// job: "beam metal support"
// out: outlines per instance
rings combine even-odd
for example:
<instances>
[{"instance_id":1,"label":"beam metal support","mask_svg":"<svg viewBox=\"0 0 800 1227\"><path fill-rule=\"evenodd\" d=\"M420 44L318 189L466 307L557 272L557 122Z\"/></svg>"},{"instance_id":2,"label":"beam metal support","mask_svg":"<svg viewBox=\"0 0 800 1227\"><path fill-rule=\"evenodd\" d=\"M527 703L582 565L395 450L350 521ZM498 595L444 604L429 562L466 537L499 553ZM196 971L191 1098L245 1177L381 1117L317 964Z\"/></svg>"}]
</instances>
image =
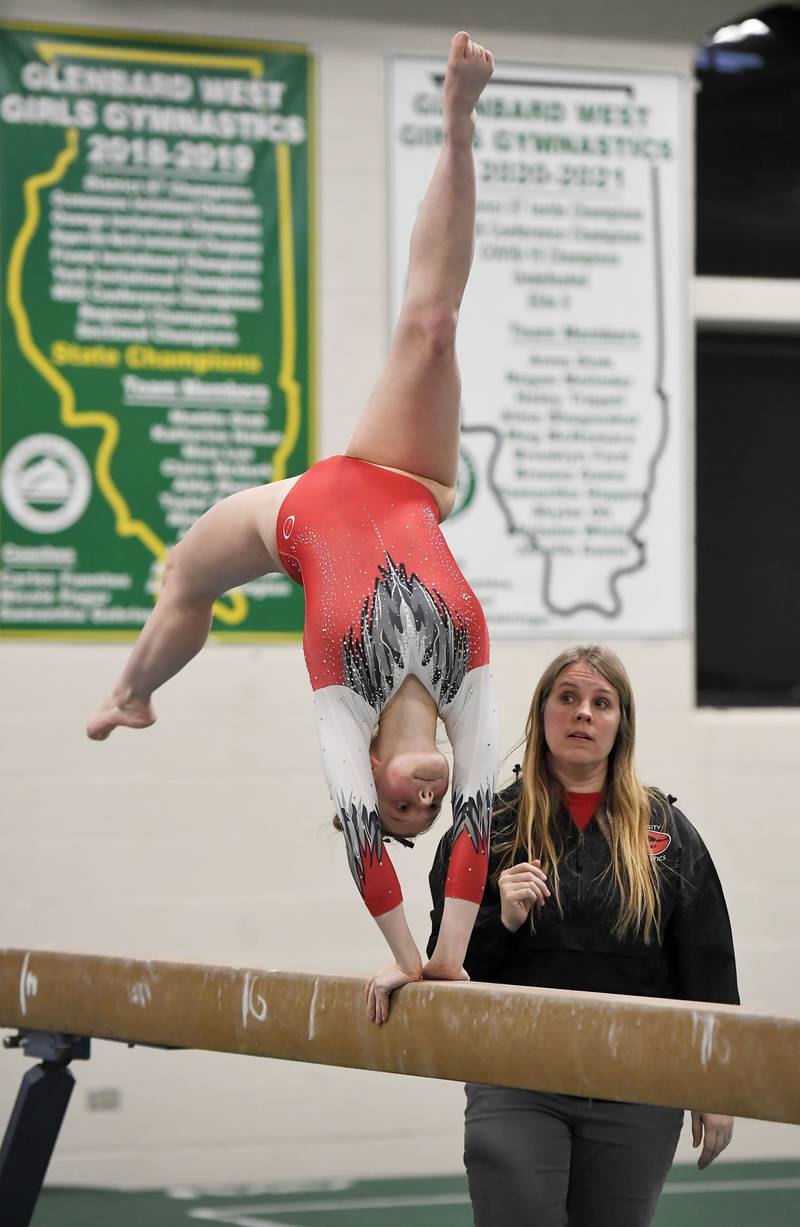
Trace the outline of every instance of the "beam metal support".
<instances>
[{"instance_id":1,"label":"beam metal support","mask_svg":"<svg viewBox=\"0 0 800 1227\"><path fill-rule=\"evenodd\" d=\"M3 1042L5 1048L21 1048L28 1056L45 1058L24 1076L0 1150L0 1204L3 1227L29 1227L76 1080L67 1067L72 1059L88 1059L90 1054L89 1040L81 1037L25 1031Z\"/></svg>"}]
</instances>

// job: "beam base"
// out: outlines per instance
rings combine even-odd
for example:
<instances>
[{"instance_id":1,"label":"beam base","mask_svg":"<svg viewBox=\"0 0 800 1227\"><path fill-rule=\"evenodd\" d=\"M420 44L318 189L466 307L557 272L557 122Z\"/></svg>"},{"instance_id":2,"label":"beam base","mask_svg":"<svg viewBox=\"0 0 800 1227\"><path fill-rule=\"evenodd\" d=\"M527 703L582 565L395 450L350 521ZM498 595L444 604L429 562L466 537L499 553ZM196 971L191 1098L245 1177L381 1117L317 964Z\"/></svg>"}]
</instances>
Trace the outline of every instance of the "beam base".
<instances>
[{"instance_id":1,"label":"beam base","mask_svg":"<svg viewBox=\"0 0 800 1227\"><path fill-rule=\"evenodd\" d=\"M38 1033L24 1034L5 1043L5 1047L22 1047L28 1055L48 1057L24 1075L0 1151L0 1203L3 1227L29 1227L76 1081L67 1067L69 1060L89 1058L89 1041L79 1038Z\"/></svg>"}]
</instances>

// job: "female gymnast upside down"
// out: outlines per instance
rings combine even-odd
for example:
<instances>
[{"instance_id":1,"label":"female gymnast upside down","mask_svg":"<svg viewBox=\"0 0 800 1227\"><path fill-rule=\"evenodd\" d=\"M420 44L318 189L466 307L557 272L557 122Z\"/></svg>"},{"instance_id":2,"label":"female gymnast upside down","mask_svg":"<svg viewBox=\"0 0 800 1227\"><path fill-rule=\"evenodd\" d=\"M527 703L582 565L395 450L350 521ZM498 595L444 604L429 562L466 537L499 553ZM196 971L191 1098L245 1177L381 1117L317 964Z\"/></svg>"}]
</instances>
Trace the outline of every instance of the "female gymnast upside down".
<instances>
[{"instance_id":1,"label":"female gymnast upside down","mask_svg":"<svg viewBox=\"0 0 800 1227\"><path fill-rule=\"evenodd\" d=\"M151 695L201 650L211 625L213 603L221 594L270 572L284 571L304 587L306 600L304 643L324 766L356 885L390 946L395 961L370 980L366 992L370 1018L384 1022L393 989L418 978L467 978L461 966L484 887L498 740L488 661L488 635L482 610L455 563L438 526L453 507L458 460L460 385L454 345L457 317L472 258L475 214L474 106L494 68L491 54L461 31L452 40L443 89L444 143L412 234L407 288L389 356L344 455L323 460L302 475L230 495L204 514L169 555L159 598L111 695L86 726L89 738L103 740L118 726L141 728L154 723ZM425 967L404 917L400 887L382 839L413 837L433 824L448 786L449 765L434 743L438 716L442 717L454 754L452 793L454 833L443 918L435 951Z\"/></svg>"}]
</instances>

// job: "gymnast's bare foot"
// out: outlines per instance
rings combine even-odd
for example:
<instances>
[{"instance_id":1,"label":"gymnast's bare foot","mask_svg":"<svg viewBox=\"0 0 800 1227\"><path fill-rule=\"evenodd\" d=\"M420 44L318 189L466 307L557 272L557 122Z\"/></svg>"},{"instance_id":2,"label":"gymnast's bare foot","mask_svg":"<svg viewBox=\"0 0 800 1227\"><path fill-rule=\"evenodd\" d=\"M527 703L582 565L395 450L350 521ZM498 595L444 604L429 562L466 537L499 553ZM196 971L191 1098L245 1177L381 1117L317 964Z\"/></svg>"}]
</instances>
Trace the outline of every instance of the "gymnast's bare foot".
<instances>
[{"instance_id":1,"label":"gymnast's bare foot","mask_svg":"<svg viewBox=\"0 0 800 1227\"><path fill-rule=\"evenodd\" d=\"M95 740L105 740L116 727L127 727L137 729L148 727L155 722L156 716L149 699L134 699L118 700L112 695L98 710L88 722L86 730L88 738Z\"/></svg>"},{"instance_id":2,"label":"gymnast's bare foot","mask_svg":"<svg viewBox=\"0 0 800 1227\"><path fill-rule=\"evenodd\" d=\"M467 117L471 115L476 102L493 73L494 64L492 54L481 45L472 41L466 31L460 31L452 39L443 89L443 103L445 115L452 117Z\"/></svg>"}]
</instances>

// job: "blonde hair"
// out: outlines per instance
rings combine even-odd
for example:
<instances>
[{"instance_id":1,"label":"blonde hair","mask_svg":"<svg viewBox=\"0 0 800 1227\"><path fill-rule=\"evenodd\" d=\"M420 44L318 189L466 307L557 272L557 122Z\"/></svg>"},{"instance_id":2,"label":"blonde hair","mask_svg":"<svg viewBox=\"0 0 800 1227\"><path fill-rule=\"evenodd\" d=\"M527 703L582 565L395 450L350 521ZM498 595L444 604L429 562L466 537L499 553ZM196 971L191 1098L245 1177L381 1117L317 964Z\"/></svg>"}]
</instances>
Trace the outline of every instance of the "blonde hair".
<instances>
[{"instance_id":1,"label":"blonde hair","mask_svg":"<svg viewBox=\"0 0 800 1227\"><path fill-rule=\"evenodd\" d=\"M544 732L544 706L561 671L572 664L585 664L611 684L620 703L620 725L608 759L604 803L596 818L610 849L609 892L613 886L621 901L612 933L619 938L630 932L642 935L648 944L658 932L660 905L656 864L649 850L648 831L652 807L660 811L668 806L666 799L654 790L647 789L639 782L634 766L635 708L631 685L624 666L615 653L597 644L570 648L555 658L542 674L533 696L526 726L526 743L521 772L521 791L516 807L515 829L494 843L494 849L502 854L497 874L519 860L539 858L560 910L559 845L553 829L553 818L564 805L564 789L552 770ZM515 808L513 800L496 810L498 816Z\"/></svg>"}]
</instances>

